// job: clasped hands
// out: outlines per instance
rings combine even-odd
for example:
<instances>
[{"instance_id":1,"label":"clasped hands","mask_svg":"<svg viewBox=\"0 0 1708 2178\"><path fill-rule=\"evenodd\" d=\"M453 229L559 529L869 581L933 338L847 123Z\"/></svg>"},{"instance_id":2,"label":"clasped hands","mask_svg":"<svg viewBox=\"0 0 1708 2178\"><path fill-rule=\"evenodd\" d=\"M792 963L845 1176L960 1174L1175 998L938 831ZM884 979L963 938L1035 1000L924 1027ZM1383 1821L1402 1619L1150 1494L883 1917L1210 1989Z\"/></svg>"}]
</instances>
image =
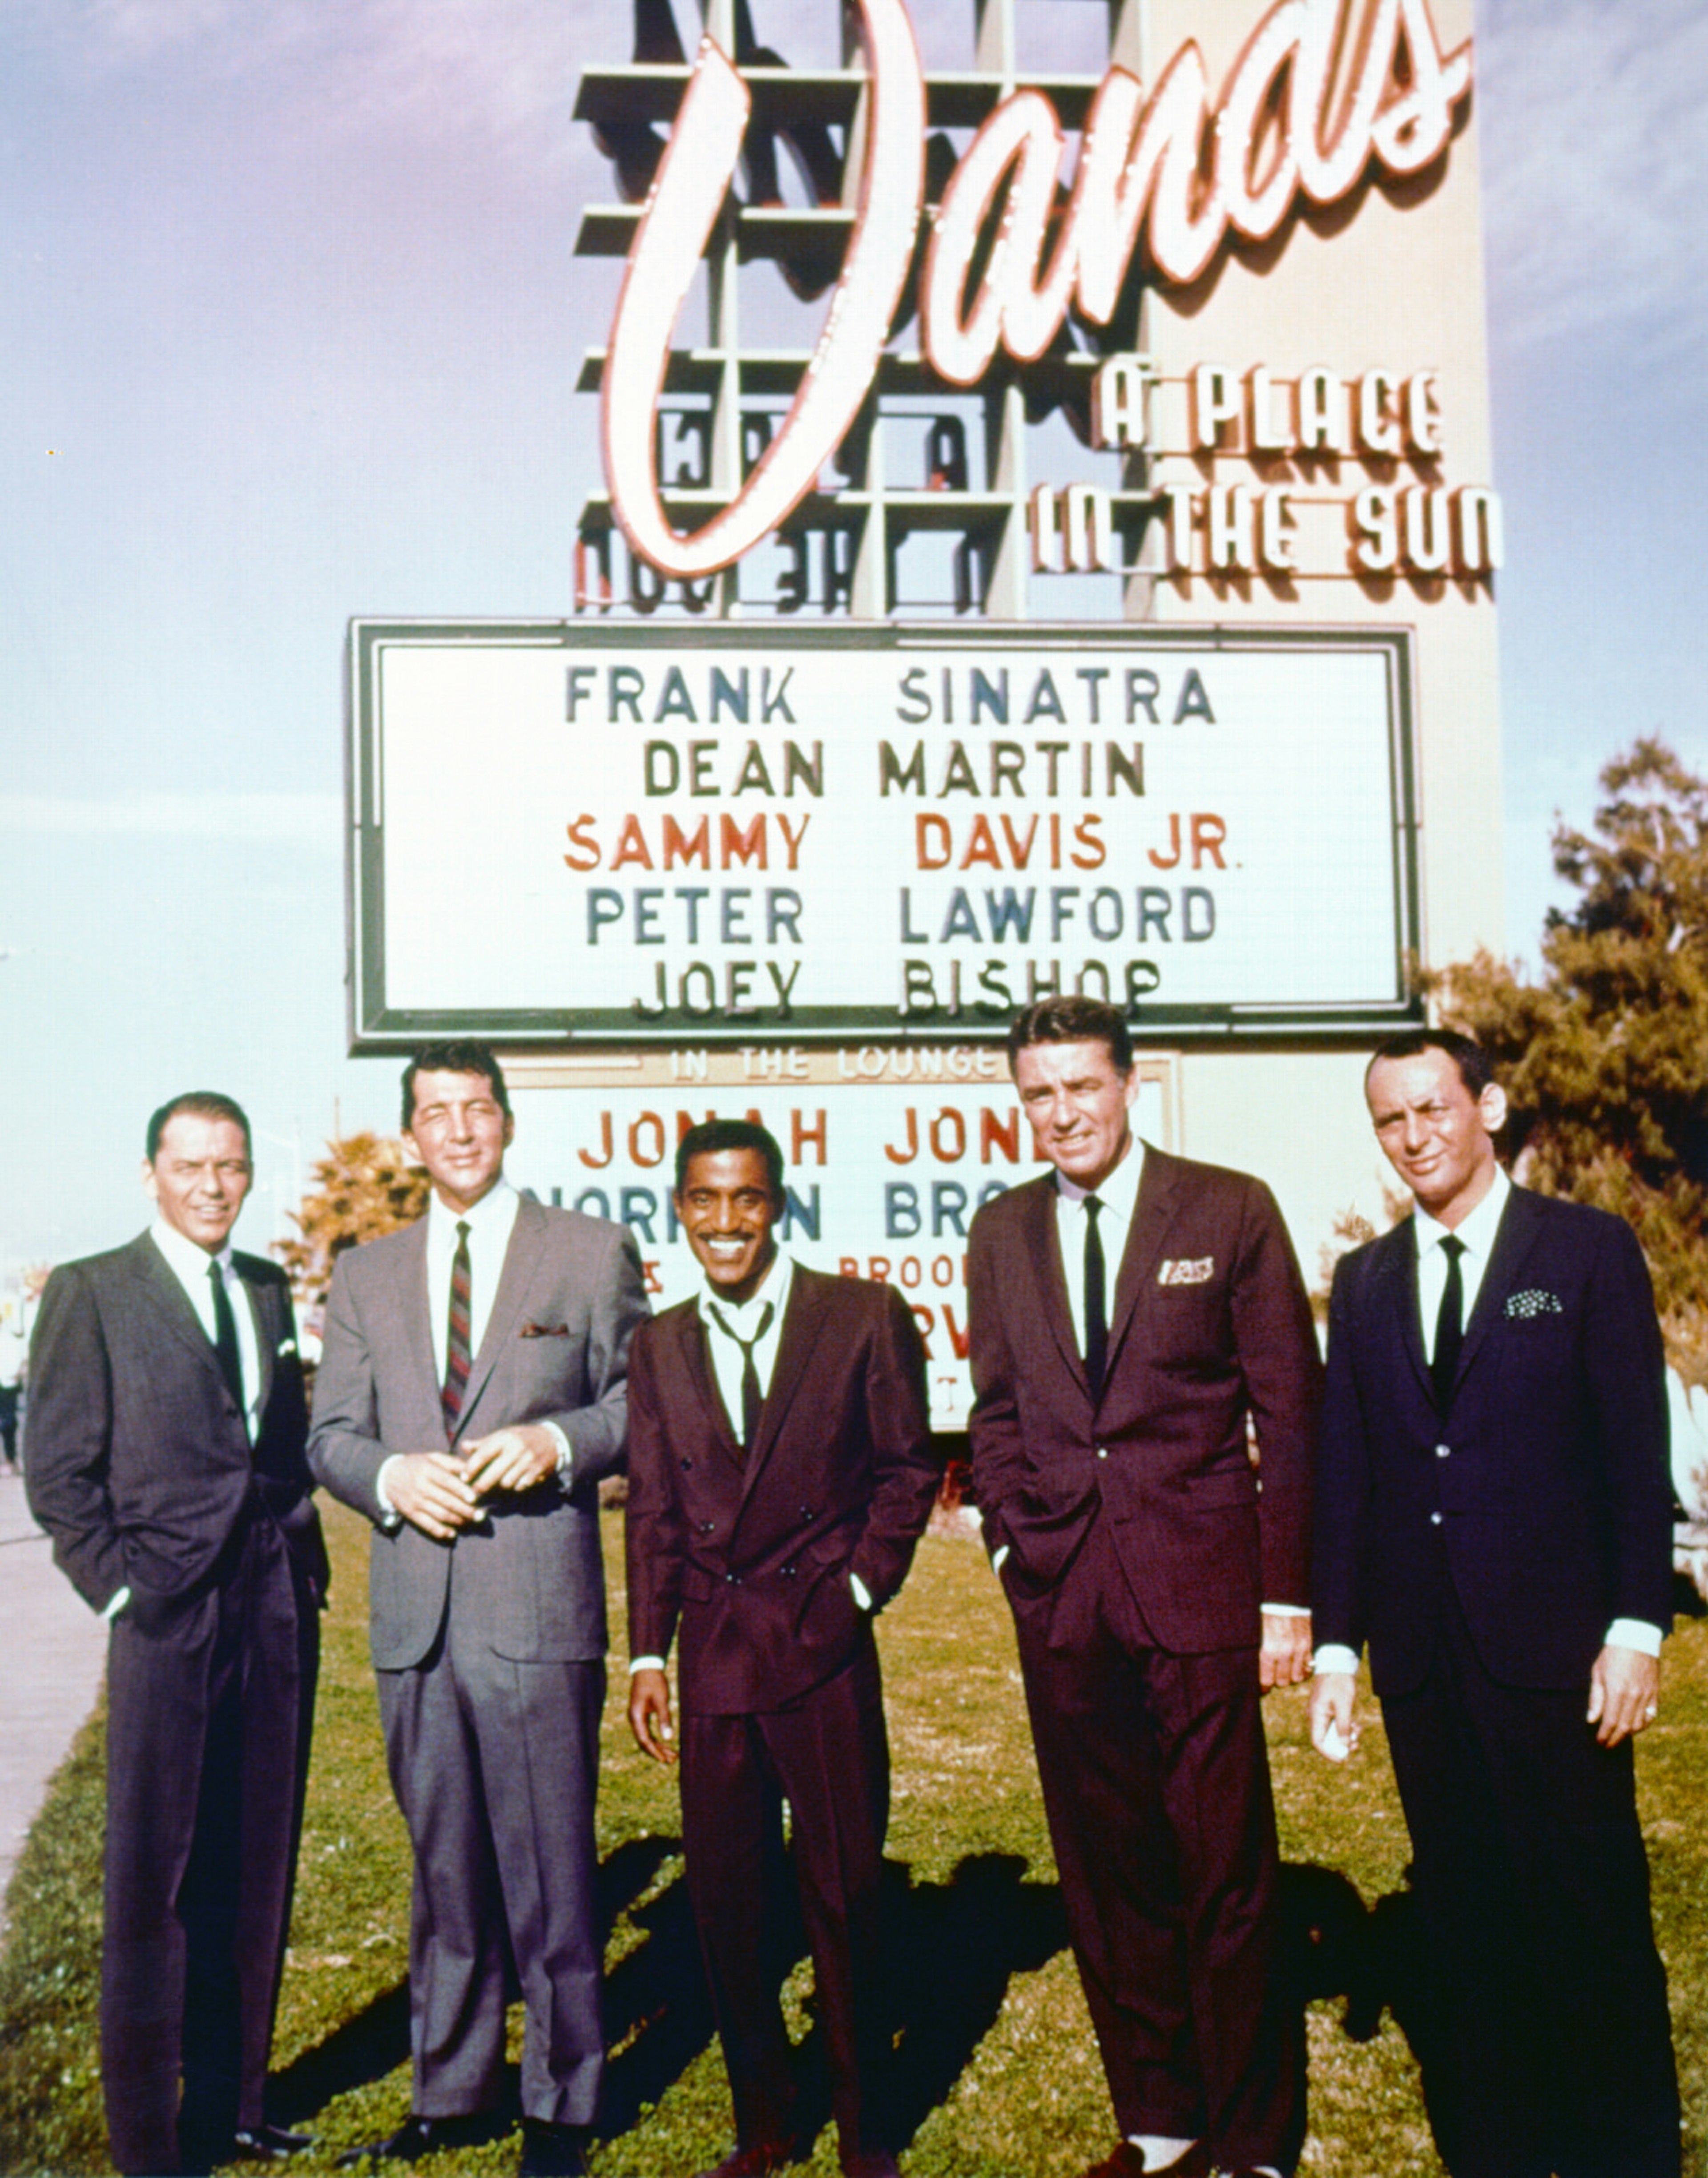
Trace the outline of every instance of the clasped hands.
<instances>
[{"instance_id":1,"label":"clasped hands","mask_svg":"<svg viewBox=\"0 0 1708 2178\"><path fill-rule=\"evenodd\" d=\"M463 1441L455 1451L430 1451L398 1454L386 1475L386 1494L397 1514L439 1542L452 1540L460 1530L487 1518L487 1500L500 1491L521 1492L555 1478L558 1463L558 1442L552 1431L536 1423L505 1427L480 1438Z\"/></svg>"}]
</instances>

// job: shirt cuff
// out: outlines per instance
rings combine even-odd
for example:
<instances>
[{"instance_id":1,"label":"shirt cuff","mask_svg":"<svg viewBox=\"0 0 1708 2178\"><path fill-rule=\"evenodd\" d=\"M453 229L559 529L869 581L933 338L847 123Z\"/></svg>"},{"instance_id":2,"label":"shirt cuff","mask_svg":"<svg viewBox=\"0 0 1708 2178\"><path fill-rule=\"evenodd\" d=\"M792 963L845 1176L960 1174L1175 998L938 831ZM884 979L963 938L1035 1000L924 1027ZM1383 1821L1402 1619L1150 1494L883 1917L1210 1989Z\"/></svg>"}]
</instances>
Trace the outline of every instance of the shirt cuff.
<instances>
[{"instance_id":1,"label":"shirt cuff","mask_svg":"<svg viewBox=\"0 0 1708 2178\"><path fill-rule=\"evenodd\" d=\"M1355 1676L1360 1667L1360 1659L1357 1651L1343 1644L1324 1644L1317 1650L1312 1658L1312 1671L1315 1675L1338 1673Z\"/></svg>"},{"instance_id":2,"label":"shirt cuff","mask_svg":"<svg viewBox=\"0 0 1708 2178\"><path fill-rule=\"evenodd\" d=\"M101 1615L103 1620L110 1624L119 1617L130 1603L132 1594L131 1589L128 1584L117 1590L104 1607Z\"/></svg>"},{"instance_id":3,"label":"shirt cuff","mask_svg":"<svg viewBox=\"0 0 1708 2178\"><path fill-rule=\"evenodd\" d=\"M873 1607L870 1592L859 1577L851 1573L849 1575L851 1590L855 1601L862 1611L869 1613Z\"/></svg>"},{"instance_id":4,"label":"shirt cuff","mask_svg":"<svg viewBox=\"0 0 1708 2178\"><path fill-rule=\"evenodd\" d=\"M628 1667L630 1677L644 1670L655 1670L662 1672L666 1669L665 1660L660 1655L643 1655L632 1659Z\"/></svg>"},{"instance_id":5,"label":"shirt cuff","mask_svg":"<svg viewBox=\"0 0 1708 2178\"><path fill-rule=\"evenodd\" d=\"M545 1420L539 1424L554 1439L556 1447L556 1475L560 1486L567 1492L570 1488L572 1476L572 1451L566 1432L559 1425L550 1420Z\"/></svg>"},{"instance_id":6,"label":"shirt cuff","mask_svg":"<svg viewBox=\"0 0 1708 2178\"><path fill-rule=\"evenodd\" d=\"M401 1517L389 1496L386 1480L388 1474L397 1461L404 1456L395 1453L383 1460L375 1477L375 1491L380 1514L380 1525L389 1530L401 1525Z\"/></svg>"},{"instance_id":7,"label":"shirt cuff","mask_svg":"<svg viewBox=\"0 0 1708 2178\"><path fill-rule=\"evenodd\" d=\"M1606 1635L1606 1645L1625 1647L1652 1658L1658 1658L1661 1651L1662 1629L1650 1623L1634 1619L1623 1618L1613 1621Z\"/></svg>"},{"instance_id":8,"label":"shirt cuff","mask_svg":"<svg viewBox=\"0 0 1708 2178\"><path fill-rule=\"evenodd\" d=\"M1265 1601L1261 1606L1262 1612L1267 1615L1305 1617L1311 1617L1309 1607L1286 1603Z\"/></svg>"},{"instance_id":9,"label":"shirt cuff","mask_svg":"<svg viewBox=\"0 0 1708 2178\"><path fill-rule=\"evenodd\" d=\"M1010 1554L1010 1546L1003 1543L994 1553L991 1561L993 1570L999 1574L1005 1563Z\"/></svg>"}]
</instances>

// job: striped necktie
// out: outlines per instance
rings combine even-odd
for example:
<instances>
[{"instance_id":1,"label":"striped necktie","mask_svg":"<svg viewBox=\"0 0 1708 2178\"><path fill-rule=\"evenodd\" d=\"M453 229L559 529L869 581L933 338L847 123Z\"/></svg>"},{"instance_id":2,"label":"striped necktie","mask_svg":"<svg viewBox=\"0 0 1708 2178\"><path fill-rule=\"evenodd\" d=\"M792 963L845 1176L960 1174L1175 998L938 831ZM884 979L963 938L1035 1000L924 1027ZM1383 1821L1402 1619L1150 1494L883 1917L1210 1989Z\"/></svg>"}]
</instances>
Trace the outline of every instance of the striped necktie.
<instances>
[{"instance_id":1,"label":"striped necktie","mask_svg":"<svg viewBox=\"0 0 1708 2178\"><path fill-rule=\"evenodd\" d=\"M452 1261L446 1354L446 1372L441 1394L441 1405L447 1436L454 1441L471 1365L470 1335L472 1278L468 1237L471 1226L464 1220L457 1224L458 1244Z\"/></svg>"}]
</instances>

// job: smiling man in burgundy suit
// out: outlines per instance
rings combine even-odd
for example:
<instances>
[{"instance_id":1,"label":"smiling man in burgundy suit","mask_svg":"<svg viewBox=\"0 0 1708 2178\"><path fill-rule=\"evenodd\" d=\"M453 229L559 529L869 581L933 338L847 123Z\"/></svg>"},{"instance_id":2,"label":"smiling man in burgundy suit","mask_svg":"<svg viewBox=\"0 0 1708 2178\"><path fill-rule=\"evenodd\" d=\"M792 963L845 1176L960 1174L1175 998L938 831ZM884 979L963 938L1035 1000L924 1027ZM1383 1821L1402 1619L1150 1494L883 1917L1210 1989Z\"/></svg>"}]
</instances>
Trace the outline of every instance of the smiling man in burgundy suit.
<instances>
[{"instance_id":1,"label":"smiling man in burgundy suit","mask_svg":"<svg viewBox=\"0 0 1708 2178\"><path fill-rule=\"evenodd\" d=\"M1136 2178L1140 2172L1290 2171L1303 2139L1302 2024L1284 1991L1278 1956L1278 1847L1260 1703L1262 1690L1305 1677L1311 1642L1306 1600L1310 1469L1321 1376L1306 1295L1274 1201L1256 1179L1165 1154L1132 1136L1128 1115L1139 1085L1125 1019L1092 998L1060 996L1028 1008L1010 1031L1009 1059L1037 1149L1056 1170L990 1201L974 1219L969 1247L972 1475L988 1546L1013 1610L1039 1770L1073 1945L1123 2137L1088 2178ZM1249 1457L1248 1421L1255 1426L1262 1488Z\"/></svg>"},{"instance_id":2,"label":"smiling man in burgundy suit","mask_svg":"<svg viewBox=\"0 0 1708 2178\"><path fill-rule=\"evenodd\" d=\"M637 1336L632 1360L627 1545L632 1727L641 1748L661 1762L674 1759L665 1658L679 1630L682 1814L687 1875L734 2098L738 2143L715 2178L763 2178L805 2152L795 2136L791 2057L764 1900L775 1896L785 1798L827 2049L842 2168L852 2178L894 2178L873 2102L887 2054L879 1981L877 1926L890 1763L873 1618L903 1582L940 1479L929 1436L922 1343L910 1311L892 1288L814 1273L779 1251L774 1229L785 1203L779 1146L754 1122L723 1119L689 1130L678 1148L676 1208L705 1279L698 1297L665 1313Z\"/></svg>"},{"instance_id":3,"label":"smiling man in burgundy suit","mask_svg":"<svg viewBox=\"0 0 1708 2178\"><path fill-rule=\"evenodd\" d=\"M1671 1617L1671 1498L1662 1348L1648 1273L1630 1229L1613 1216L1511 1185L1494 1153L1507 1105L1481 1048L1451 1031L1424 1031L1384 1045L1367 1069L1366 1092L1379 1143L1417 1203L1415 1215L1338 1263L1331 1303L1328 1392L1319 1471L1314 1595L1319 1637L1312 1731L1322 1751L1344 1759L1356 1736L1355 1670L1365 1640L1409 1828L1445 2078L1437 2127L1443 2161L1460 2178L1678 2178L1680 2114L1663 1974L1651 1930L1646 1862L1634 1799L1632 1740L1657 1714L1658 1651Z\"/></svg>"},{"instance_id":4,"label":"smiling man in burgundy suit","mask_svg":"<svg viewBox=\"0 0 1708 2178\"><path fill-rule=\"evenodd\" d=\"M158 1212L151 1229L123 1248L55 1270L42 1296L32 1350L27 1486L32 1508L77 1590L110 1621L101 2031L102 2077L112 2155L121 2173L205 2171L236 2156L277 2161L313 2143L267 2124L262 2097L287 1935L304 1797L327 1564L304 1454L306 1411L288 1286L279 1267L228 1245L253 1177L248 1119L229 1097L201 1091L175 1097L150 1120L143 1178Z\"/></svg>"},{"instance_id":5,"label":"smiling man in burgundy suit","mask_svg":"<svg viewBox=\"0 0 1708 2178\"><path fill-rule=\"evenodd\" d=\"M309 1454L317 1477L371 1520L370 1636L390 1774L416 1853L409 1958L414 2104L405 2123L363 2153L408 2163L491 2131L504 2075L507 1971L512 1961L527 2011L521 2073L524 2178L556 2178L581 2170L603 2076L602 1948L594 1820L606 1634L597 1482L621 1464L628 1342L646 1311L638 1253L621 1227L522 1198L502 1174L514 1125L501 1069L484 1045L453 1042L419 1052L402 1076L403 1126L434 1183L426 1218L340 1257L331 1282Z\"/></svg>"}]
</instances>

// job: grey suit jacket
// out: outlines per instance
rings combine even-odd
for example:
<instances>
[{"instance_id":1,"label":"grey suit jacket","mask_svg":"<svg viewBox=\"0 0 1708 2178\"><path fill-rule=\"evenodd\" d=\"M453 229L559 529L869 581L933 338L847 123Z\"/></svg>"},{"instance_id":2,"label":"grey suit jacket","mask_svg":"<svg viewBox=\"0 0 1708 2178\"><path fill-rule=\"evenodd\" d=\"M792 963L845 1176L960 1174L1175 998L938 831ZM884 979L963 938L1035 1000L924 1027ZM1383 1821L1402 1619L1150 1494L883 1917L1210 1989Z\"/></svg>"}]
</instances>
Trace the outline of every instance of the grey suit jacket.
<instances>
[{"instance_id":1,"label":"grey suit jacket","mask_svg":"<svg viewBox=\"0 0 1708 2178\"><path fill-rule=\"evenodd\" d=\"M57 1267L43 1294L32 1343L27 1490L35 1516L52 1537L57 1560L92 1608L103 1611L121 1588L131 1589L130 1616L154 1628L202 1590L253 1493L266 1505L317 1591L325 1590L326 1565L304 1455L306 1410L287 1282L278 1267L238 1251L233 1259L254 1319L260 1378L258 1433L253 1447L206 1334L178 1278L147 1232L122 1248Z\"/></svg>"},{"instance_id":2,"label":"grey suit jacket","mask_svg":"<svg viewBox=\"0 0 1708 2178\"><path fill-rule=\"evenodd\" d=\"M403 1669L420 1662L436 1639L449 1606L499 1654L521 1661L588 1661L605 1654L606 1633L596 1483L621 1466L627 1417L626 1364L632 1331L648 1312L638 1250L624 1228L521 1199L492 1310L464 1394L458 1435L474 1438L505 1426L550 1420L565 1431L573 1457L568 1492L552 1486L495 1499L487 1521L441 1545L407 1524L386 1528L375 1488L380 1469L390 1454L447 1447L427 1304L426 1220L341 1256L331 1288L308 1457L317 1480L375 1523L370 1566L370 1638L376 1669Z\"/></svg>"}]
</instances>

